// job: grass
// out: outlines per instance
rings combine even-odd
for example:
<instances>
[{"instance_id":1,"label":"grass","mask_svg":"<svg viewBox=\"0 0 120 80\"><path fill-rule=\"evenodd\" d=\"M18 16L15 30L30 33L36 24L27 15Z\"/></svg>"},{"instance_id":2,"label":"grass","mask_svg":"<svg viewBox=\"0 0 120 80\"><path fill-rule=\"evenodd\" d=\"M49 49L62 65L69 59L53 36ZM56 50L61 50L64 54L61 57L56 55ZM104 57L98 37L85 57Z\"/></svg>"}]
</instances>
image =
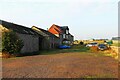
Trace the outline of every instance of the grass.
<instances>
[{"instance_id":1,"label":"grass","mask_svg":"<svg viewBox=\"0 0 120 80\"><path fill-rule=\"evenodd\" d=\"M41 55L49 55L63 53L69 53L76 52L80 52L84 53L89 52L89 48L88 48L83 45L73 45L72 48L68 49L58 49L46 50L42 50L37 52L27 53L21 54L16 57L28 56Z\"/></svg>"},{"instance_id":2,"label":"grass","mask_svg":"<svg viewBox=\"0 0 120 80\"><path fill-rule=\"evenodd\" d=\"M46 50L42 50L38 52L27 53L19 54L15 57L11 57L11 59L14 59L19 58L25 56L29 56L42 55L49 55L63 53L71 53L78 52L86 54L86 53L90 51L89 48L88 48L83 45L74 45L69 49L60 49Z\"/></svg>"},{"instance_id":3,"label":"grass","mask_svg":"<svg viewBox=\"0 0 120 80\"><path fill-rule=\"evenodd\" d=\"M112 46L115 46L120 47L120 40L116 40L115 42L114 40Z\"/></svg>"},{"instance_id":4,"label":"grass","mask_svg":"<svg viewBox=\"0 0 120 80\"><path fill-rule=\"evenodd\" d=\"M89 50L89 48L88 48L83 45L73 45L72 48L68 49L61 49L49 50L45 50L40 52L40 55L46 55L53 54L64 53L77 52L88 52Z\"/></svg>"},{"instance_id":5,"label":"grass","mask_svg":"<svg viewBox=\"0 0 120 80\"><path fill-rule=\"evenodd\" d=\"M85 76L84 78L88 80L88 79L91 80L98 80L98 78L114 78L114 76L110 74L102 74L98 76Z\"/></svg>"},{"instance_id":6,"label":"grass","mask_svg":"<svg viewBox=\"0 0 120 80\"><path fill-rule=\"evenodd\" d=\"M120 42L118 43L113 43L112 46L115 46L120 47Z\"/></svg>"},{"instance_id":7,"label":"grass","mask_svg":"<svg viewBox=\"0 0 120 80\"><path fill-rule=\"evenodd\" d=\"M0 53L2 50L2 44L0 40Z\"/></svg>"},{"instance_id":8,"label":"grass","mask_svg":"<svg viewBox=\"0 0 120 80\"><path fill-rule=\"evenodd\" d=\"M70 53L79 52L81 54L85 53L84 54L92 53L93 54L89 54L93 56L99 57L103 56L112 57L117 60L118 58L118 56L115 56L109 52L105 53L104 51L96 51L95 49L95 51L92 49L88 48L83 45L73 45L72 48L68 49L61 49L49 50L45 51L47 50L39 52L40 55L49 55L63 53Z\"/></svg>"},{"instance_id":9,"label":"grass","mask_svg":"<svg viewBox=\"0 0 120 80\"><path fill-rule=\"evenodd\" d=\"M69 49L60 49L46 50L42 50L38 52L26 53L16 57L28 56L41 55L49 55L63 53L70 53L79 52L80 54L84 53L85 54L92 53L94 54L89 54L97 57L102 56L108 56L112 57L113 56L109 53L107 54L106 52L106 54L102 51L93 51L89 48L84 46L85 45L74 45Z\"/></svg>"}]
</instances>

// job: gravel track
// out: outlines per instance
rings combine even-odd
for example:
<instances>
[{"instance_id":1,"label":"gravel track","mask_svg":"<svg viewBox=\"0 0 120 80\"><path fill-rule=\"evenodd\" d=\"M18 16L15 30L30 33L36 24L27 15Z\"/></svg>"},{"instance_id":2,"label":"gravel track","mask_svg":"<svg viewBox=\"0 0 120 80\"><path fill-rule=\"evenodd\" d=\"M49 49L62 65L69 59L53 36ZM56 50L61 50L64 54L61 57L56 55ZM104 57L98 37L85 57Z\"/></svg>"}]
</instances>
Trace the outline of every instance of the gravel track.
<instances>
[{"instance_id":1,"label":"gravel track","mask_svg":"<svg viewBox=\"0 0 120 80\"><path fill-rule=\"evenodd\" d=\"M81 54L83 53L59 53L61 54L45 55L41 55L29 56L17 58L5 59L2 60L2 74L3 78L82 78L91 76L92 77L100 77L105 78L103 77L113 78L117 78L118 74L118 61L117 61L110 57L100 56L95 56L91 53Z\"/></svg>"}]
</instances>

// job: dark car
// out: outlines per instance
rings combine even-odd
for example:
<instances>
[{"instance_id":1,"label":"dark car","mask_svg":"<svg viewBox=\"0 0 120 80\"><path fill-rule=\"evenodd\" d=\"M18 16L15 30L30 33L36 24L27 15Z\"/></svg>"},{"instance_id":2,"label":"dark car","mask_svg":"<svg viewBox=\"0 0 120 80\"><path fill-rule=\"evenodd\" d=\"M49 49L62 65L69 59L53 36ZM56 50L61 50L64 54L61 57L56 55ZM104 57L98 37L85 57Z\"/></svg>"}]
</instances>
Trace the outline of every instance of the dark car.
<instances>
[{"instance_id":1,"label":"dark car","mask_svg":"<svg viewBox=\"0 0 120 80\"><path fill-rule=\"evenodd\" d=\"M59 49L66 49L71 48L71 46L63 45L61 45L60 44Z\"/></svg>"},{"instance_id":2,"label":"dark car","mask_svg":"<svg viewBox=\"0 0 120 80\"><path fill-rule=\"evenodd\" d=\"M107 50L108 49L107 45L103 44L99 44L98 47L99 50L104 51L102 50Z\"/></svg>"}]
</instances>

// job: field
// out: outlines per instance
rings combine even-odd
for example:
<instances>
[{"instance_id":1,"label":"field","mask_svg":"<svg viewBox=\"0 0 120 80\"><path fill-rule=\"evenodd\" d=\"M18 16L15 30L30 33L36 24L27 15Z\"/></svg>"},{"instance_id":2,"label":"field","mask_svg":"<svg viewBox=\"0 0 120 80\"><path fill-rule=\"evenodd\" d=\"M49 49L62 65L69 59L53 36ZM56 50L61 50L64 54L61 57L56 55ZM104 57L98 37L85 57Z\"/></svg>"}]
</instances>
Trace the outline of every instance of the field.
<instances>
[{"instance_id":1,"label":"field","mask_svg":"<svg viewBox=\"0 0 120 80\"><path fill-rule=\"evenodd\" d=\"M0 53L2 49L2 42L0 37Z\"/></svg>"},{"instance_id":2,"label":"field","mask_svg":"<svg viewBox=\"0 0 120 80\"><path fill-rule=\"evenodd\" d=\"M0 42L0 53L2 50L2 44Z\"/></svg>"},{"instance_id":3,"label":"field","mask_svg":"<svg viewBox=\"0 0 120 80\"><path fill-rule=\"evenodd\" d=\"M115 46L120 47L120 41L113 41L112 47L113 46Z\"/></svg>"},{"instance_id":4,"label":"field","mask_svg":"<svg viewBox=\"0 0 120 80\"><path fill-rule=\"evenodd\" d=\"M39 52L38 51L39 55L29 56L20 57L5 59L2 60L2 64L3 74L2 74L4 78L117 78L118 76L118 61L113 58L109 56L105 56L104 54L95 52L91 52L88 47L87 49L86 47L77 45L78 46L74 46L70 49L66 49L62 50L58 49L59 50L43 51Z\"/></svg>"}]
</instances>

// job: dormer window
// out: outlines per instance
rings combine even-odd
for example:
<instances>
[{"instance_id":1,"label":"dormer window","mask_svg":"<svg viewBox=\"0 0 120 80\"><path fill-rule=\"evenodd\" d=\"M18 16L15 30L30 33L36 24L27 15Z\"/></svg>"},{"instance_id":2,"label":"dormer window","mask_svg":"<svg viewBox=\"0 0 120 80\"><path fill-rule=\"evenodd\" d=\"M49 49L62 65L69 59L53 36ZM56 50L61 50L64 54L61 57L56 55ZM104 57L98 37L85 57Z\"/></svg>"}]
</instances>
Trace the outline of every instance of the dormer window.
<instances>
[{"instance_id":1,"label":"dormer window","mask_svg":"<svg viewBox=\"0 0 120 80\"><path fill-rule=\"evenodd\" d=\"M69 30L66 30L66 34L69 34Z\"/></svg>"},{"instance_id":2,"label":"dormer window","mask_svg":"<svg viewBox=\"0 0 120 80\"><path fill-rule=\"evenodd\" d=\"M34 32L30 31L31 34L34 34Z\"/></svg>"},{"instance_id":3,"label":"dormer window","mask_svg":"<svg viewBox=\"0 0 120 80\"><path fill-rule=\"evenodd\" d=\"M24 30L23 31L27 33L28 33L28 31Z\"/></svg>"}]
</instances>

